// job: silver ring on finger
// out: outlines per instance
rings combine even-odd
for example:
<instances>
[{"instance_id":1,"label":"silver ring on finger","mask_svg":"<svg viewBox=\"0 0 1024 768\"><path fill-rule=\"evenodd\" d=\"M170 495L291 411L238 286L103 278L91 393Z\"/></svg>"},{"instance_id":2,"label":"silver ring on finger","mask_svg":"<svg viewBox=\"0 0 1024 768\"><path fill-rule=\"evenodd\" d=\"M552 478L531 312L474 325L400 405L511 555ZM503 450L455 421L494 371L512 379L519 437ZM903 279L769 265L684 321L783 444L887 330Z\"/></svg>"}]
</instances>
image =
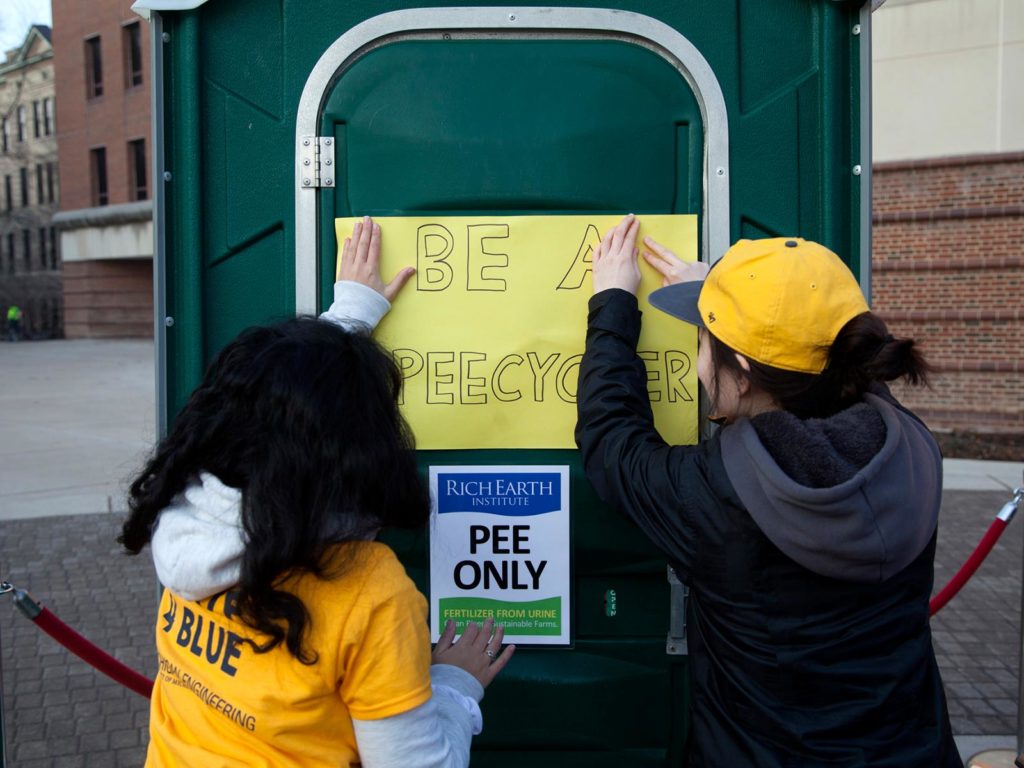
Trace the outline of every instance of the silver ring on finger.
<instances>
[{"instance_id":1,"label":"silver ring on finger","mask_svg":"<svg viewBox=\"0 0 1024 768\"><path fill-rule=\"evenodd\" d=\"M495 652L492 649L489 648L485 649L485 653L489 658L493 660L496 656Z\"/></svg>"}]
</instances>

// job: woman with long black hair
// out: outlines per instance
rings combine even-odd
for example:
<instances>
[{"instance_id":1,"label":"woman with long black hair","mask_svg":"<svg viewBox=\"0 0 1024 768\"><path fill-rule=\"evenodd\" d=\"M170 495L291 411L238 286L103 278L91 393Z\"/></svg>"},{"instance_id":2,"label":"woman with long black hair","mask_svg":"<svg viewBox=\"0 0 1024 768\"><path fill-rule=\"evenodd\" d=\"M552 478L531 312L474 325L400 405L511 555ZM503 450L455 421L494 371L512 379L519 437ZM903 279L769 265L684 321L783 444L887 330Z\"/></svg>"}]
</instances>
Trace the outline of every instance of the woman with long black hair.
<instances>
[{"instance_id":1,"label":"woman with long black hair","mask_svg":"<svg viewBox=\"0 0 1024 768\"><path fill-rule=\"evenodd\" d=\"M119 539L131 554L150 544L163 590L156 629L159 669L152 697L148 766L466 766L471 738L483 725L478 704L484 689L509 660L515 646L502 650L502 627L469 625L457 643L450 623L431 655L424 600L389 547L374 540L381 528L423 526L429 515L429 496L415 466L413 439L397 407L402 378L392 358L367 335L413 272L406 268L388 285L379 276L379 226L365 218L345 243L334 303L323 319L305 318L246 330L220 352L148 463L130 487L130 513Z\"/></svg>"}]
</instances>

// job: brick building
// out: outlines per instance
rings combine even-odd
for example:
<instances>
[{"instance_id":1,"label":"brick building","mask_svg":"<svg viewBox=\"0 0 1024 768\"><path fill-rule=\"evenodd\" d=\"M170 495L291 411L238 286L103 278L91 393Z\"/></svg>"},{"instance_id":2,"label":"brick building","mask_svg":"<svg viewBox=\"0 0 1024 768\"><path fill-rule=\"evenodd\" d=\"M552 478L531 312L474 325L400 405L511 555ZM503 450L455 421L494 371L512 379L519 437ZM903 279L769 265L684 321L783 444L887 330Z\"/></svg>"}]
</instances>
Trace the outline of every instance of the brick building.
<instances>
[{"instance_id":1,"label":"brick building","mask_svg":"<svg viewBox=\"0 0 1024 768\"><path fill-rule=\"evenodd\" d=\"M1024 70L1024 5L1014 0L890 0L874 16L873 308L889 322L894 334L917 338L936 369L931 389L906 391L904 398L933 429L1024 433L1024 313L1020 310L1024 259L1024 97L1018 74Z\"/></svg>"},{"instance_id":2,"label":"brick building","mask_svg":"<svg viewBox=\"0 0 1024 768\"><path fill-rule=\"evenodd\" d=\"M50 27L34 25L29 28L21 45L7 52L0 66L0 308L3 312L0 322L6 322L7 310L13 304L22 309L21 334L29 338L48 338L61 335L61 285L59 253L51 220L57 205L57 157L53 52Z\"/></svg>"},{"instance_id":3,"label":"brick building","mask_svg":"<svg viewBox=\"0 0 1024 768\"><path fill-rule=\"evenodd\" d=\"M131 0L53 0L55 79L61 109L58 126L61 210L53 219L60 233L64 272L65 333L67 337L150 337L152 333L152 217L150 165L150 62L148 28L130 9Z\"/></svg>"}]
</instances>

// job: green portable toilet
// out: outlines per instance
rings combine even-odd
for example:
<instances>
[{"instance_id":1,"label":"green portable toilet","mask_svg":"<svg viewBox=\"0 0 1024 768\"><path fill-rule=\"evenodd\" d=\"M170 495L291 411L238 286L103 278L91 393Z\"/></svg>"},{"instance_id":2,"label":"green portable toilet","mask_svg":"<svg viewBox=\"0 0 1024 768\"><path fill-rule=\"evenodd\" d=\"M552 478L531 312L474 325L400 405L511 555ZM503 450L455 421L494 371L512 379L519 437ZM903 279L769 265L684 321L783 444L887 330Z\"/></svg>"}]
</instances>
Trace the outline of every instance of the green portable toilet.
<instances>
[{"instance_id":1,"label":"green portable toilet","mask_svg":"<svg viewBox=\"0 0 1024 768\"><path fill-rule=\"evenodd\" d=\"M634 0L612 8L476 6L428 7L378 0L329 3L309 0L140 0L135 7L151 18L153 38L157 240L155 260L159 410L163 425L172 420L213 355L243 327L299 313L320 313L330 304L335 261L334 218L365 215L697 214L700 258L713 262L738 238L797 234L824 243L846 259L867 292L870 253L869 4L831 0ZM420 466L564 466L569 468L572 615L569 647L524 649L486 693L484 733L474 741L474 766L637 766L679 764L688 721L684 588L666 574L666 561L638 532L595 498L574 450L498 450L420 451ZM428 592L428 533L389 539L420 588Z\"/></svg>"}]
</instances>

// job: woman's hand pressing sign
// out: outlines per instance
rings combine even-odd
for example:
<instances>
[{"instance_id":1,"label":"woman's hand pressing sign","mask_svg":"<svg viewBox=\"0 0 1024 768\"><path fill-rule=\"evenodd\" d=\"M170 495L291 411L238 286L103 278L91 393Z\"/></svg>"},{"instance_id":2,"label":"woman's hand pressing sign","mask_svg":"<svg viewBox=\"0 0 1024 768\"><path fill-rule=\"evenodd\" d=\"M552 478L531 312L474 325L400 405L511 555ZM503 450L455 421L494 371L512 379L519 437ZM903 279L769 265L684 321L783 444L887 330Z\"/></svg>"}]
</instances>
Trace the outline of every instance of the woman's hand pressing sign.
<instances>
[{"instance_id":1,"label":"woman's hand pressing sign","mask_svg":"<svg viewBox=\"0 0 1024 768\"><path fill-rule=\"evenodd\" d=\"M415 272L415 267L404 267L387 285L383 282L380 272L380 253L381 231L379 225L368 216L354 225L352 236L343 242L339 279L357 282L372 288L390 302L394 302L395 298L401 289Z\"/></svg>"},{"instance_id":2,"label":"woman's hand pressing sign","mask_svg":"<svg viewBox=\"0 0 1024 768\"><path fill-rule=\"evenodd\" d=\"M515 652L515 645L509 645L502 649L504 626L494 627L494 620L489 618L484 621L482 628L474 622L468 623L461 637L456 642L455 637L456 628L454 622L448 621L433 651L432 663L454 665L472 674L485 689L505 666Z\"/></svg>"}]
</instances>

